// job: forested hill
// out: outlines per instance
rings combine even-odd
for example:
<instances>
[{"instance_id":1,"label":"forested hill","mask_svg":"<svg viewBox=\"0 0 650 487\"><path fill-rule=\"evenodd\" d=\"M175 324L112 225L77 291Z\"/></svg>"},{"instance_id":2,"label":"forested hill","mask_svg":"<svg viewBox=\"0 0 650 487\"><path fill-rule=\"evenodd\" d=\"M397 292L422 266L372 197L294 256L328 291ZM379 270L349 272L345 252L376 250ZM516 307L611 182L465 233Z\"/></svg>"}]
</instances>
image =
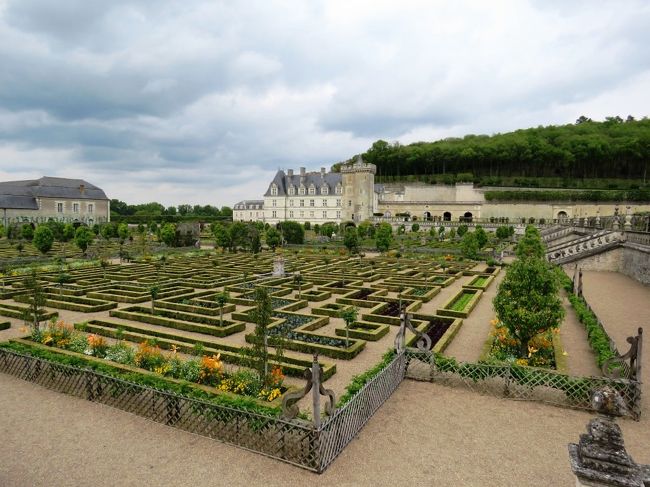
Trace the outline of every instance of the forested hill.
<instances>
[{"instance_id":1,"label":"forested hill","mask_svg":"<svg viewBox=\"0 0 650 487\"><path fill-rule=\"evenodd\" d=\"M405 176L414 176L423 181L441 180L439 175L461 175L457 180L467 179L489 183L492 178L498 184L498 178L523 177L569 178L573 179L592 178L617 178L646 180L650 156L650 120L646 117L638 121L629 116L625 121L619 117L609 117L603 122L592 121L581 116L575 124L524 129L508 133L492 135L468 135L462 138L450 138L433 142L419 142L407 145L391 144L379 139L363 156L364 160L377 165L377 181L403 180Z\"/></svg>"}]
</instances>

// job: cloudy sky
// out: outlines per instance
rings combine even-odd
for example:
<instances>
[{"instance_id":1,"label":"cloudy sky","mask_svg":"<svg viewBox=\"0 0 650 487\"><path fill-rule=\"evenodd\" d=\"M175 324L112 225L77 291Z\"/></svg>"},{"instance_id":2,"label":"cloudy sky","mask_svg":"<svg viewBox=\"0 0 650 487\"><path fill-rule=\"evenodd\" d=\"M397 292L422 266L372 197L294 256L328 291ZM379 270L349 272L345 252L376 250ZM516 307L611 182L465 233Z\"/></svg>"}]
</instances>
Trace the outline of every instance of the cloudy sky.
<instances>
[{"instance_id":1,"label":"cloudy sky","mask_svg":"<svg viewBox=\"0 0 650 487\"><path fill-rule=\"evenodd\" d=\"M135 203L155 200L171 206L179 203L230 205L241 199L260 197L276 169L304 166L313 171L364 151L378 138L405 143L473 133L493 133L531 126L570 123L583 114L599 120L609 115L650 116L650 1L545 0L476 1L346 1L88 0L0 0L0 180L35 178L43 175L82 178L105 189L109 197Z\"/></svg>"}]
</instances>

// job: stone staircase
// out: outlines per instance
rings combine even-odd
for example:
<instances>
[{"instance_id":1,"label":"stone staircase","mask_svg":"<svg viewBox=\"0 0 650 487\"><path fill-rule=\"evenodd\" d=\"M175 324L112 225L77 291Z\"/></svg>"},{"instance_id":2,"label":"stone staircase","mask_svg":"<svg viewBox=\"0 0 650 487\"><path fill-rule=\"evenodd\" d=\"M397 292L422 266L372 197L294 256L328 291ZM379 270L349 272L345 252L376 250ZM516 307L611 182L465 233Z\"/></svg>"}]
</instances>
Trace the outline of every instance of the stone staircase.
<instances>
[{"instance_id":1,"label":"stone staircase","mask_svg":"<svg viewBox=\"0 0 650 487\"><path fill-rule=\"evenodd\" d=\"M546 256L547 260L555 264L564 264L578 260L621 246L626 241L624 232L618 232L606 230L602 230L586 235L576 235L575 239L547 247ZM552 232L547 235L548 239L542 237L547 245L553 241L577 232L571 227L563 227L555 232Z\"/></svg>"}]
</instances>

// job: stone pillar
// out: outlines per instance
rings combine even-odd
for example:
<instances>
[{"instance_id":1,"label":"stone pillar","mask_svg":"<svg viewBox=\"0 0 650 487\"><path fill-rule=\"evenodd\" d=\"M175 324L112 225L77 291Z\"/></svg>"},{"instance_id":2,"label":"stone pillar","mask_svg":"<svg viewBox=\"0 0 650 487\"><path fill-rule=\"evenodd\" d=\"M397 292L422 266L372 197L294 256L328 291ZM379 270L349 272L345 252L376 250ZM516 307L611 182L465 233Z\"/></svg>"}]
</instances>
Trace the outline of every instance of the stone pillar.
<instances>
[{"instance_id":1,"label":"stone pillar","mask_svg":"<svg viewBox=\"0 0 650 487\"><path fill-rule=\"evenodd\" d=\"M616 231L620 230L620 220L618 211L619 211L618 207L615 207L615 211L614 216L612 228L615 232Z\"/></svg>"},{"instance_id":2,"label":"stone pillar","mask_svg":"<svg viewBox=\"0 0 650 487\"><path fill-rule=\"evenodd\" d=\"M624 224L624 230L627 231L631 231L632 229L631 219L632 217L631 212L631 208L632 207L628 206L626 208L626 212Z\"/></svg>"},{"instance_id":3,"label":"stone pillar","mask_svg":"<svg viewBox=\"0 0 650 487\"><path fill-rule=\"evenodd\" d=\"M626 451L620 426L616 424L615 418L626 413L626 407L622 398L614 388L606 386L592 395L592 407L599 413L598 417L590 421L587 426L587 433L581 435L578 444L570 443L568 447L571 467L576 479L576 486L605 486L642 487L650 485L650 466L637 464Z\"/></svg>"}]
</instances>

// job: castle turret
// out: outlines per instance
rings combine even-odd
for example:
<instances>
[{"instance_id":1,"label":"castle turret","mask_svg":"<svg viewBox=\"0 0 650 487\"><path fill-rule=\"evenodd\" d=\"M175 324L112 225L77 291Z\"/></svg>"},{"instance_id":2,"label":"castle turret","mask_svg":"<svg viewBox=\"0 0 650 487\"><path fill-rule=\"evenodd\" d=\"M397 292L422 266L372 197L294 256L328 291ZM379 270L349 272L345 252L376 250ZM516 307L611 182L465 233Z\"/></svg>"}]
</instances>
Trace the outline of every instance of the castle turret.
<instances>
[{"instance_id":1,"label":"castle turret","mask_svg":"<svg viewBox=\"0 0 650 487\"><path fill-rule=\"evenodd\" d=\"M360 155L355 162L341 167L343 191L342 206L342 219L356 222L360 222L369 219L373 216L374 192L374 176L376 172L376 165L363 162Z\"/></svg>"}]
</instances>

